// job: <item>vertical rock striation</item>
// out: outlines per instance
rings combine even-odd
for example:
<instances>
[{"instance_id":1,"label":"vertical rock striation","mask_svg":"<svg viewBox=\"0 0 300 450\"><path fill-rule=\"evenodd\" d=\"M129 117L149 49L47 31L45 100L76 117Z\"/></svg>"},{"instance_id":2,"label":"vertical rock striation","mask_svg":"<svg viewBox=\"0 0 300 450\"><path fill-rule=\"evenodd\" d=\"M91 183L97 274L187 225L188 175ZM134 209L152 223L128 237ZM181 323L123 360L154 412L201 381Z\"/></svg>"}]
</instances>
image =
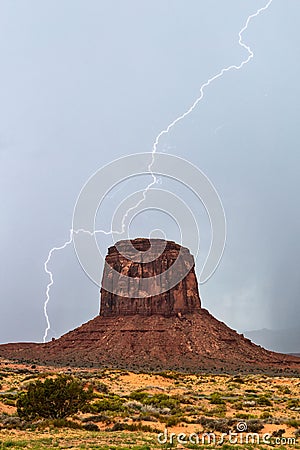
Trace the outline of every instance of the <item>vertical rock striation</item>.
<instances>
[{"instance_id":1,"label":"vertical rock striation","mask_svg":"<svg viewBox=\"0 0 300 450\"><path fill-rule=\"evenodd\" d=\"M201 306L194 266L194 259L188 249L182 247L174 242L157 239L150 239L141 238L128 241L121 241L109 248L102 280L100 316L116 316L143 315L141 316L161 315L168 317L173 315L190 313L201 310ZM169 289L166 285L163 293L152 294L160 290L162 285L171 281L175 277L180 280L177 284ZM134 262L135 254L134 250L138 251L138 262ZM134 285L129 287L130 281L134 281ZM139 279L143 279L143 287L141 284ZM117 275L124 275L123 279ZM109 290L105 290L104 284Z\"/></svg>"}]
</instances>

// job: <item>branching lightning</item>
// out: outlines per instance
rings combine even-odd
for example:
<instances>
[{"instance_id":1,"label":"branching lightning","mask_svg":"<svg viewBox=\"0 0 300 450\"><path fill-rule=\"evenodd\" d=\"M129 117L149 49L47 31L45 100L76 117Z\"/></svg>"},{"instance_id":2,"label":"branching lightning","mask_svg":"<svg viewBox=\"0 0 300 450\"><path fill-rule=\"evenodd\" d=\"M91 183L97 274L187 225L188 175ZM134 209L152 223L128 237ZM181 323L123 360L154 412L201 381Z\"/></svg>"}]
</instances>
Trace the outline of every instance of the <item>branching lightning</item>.
<instances>
[{"instance_id":1,"label":"branching lightning","mask_svg":"<svg viewBox=\"0 0 300 450\"><path fill-rule=\"evenodd\" d=\"M48 265L51 259L53 252L62 250L72 243L74 233L86 232L93 235L97 233L100 233L108 235L113 233L117 234L121 234L124 232L126 219L131 211L136 209L146 198L147 192L157 183L157 179L152 170L153 165L155 161L155 155L160 141L163 136L169 133L174 126L192 113L204 96L205 89L211 85L215 81L220 78L226 73L233 70L241 70L254 56L254 54L250 47L244 42L242 37L244 32L248 29L249 24L253 18L255 18L270 7L273 1L274 0L268 0L265 6L261 7L254 13L248 17L245 24L238 34L239 38L238 42L241 47L247 51L248 56L238 65L231 65L222 69L215 75L208 79L200 88L200 95L187 110L175 119L164 129L156 136L152 149L152 153L151 160L148 166L148 171L152 178L152 180L146 187L143 192L142 197L135 205L128 209L122 219L121 227L121 231L115 231L111 230L107 231L101 230L95 230L93 233L86 230L70 230L70 238L62 246L53 248L49 251L47 259L44 265L44 269L50 280L46 289L46 299L44 303L44 314L47 324L42 342L46 342L47 336L51 326L47 309L50 298L50 291L51 287L54 283L52 272L49 270Z\"/></svg>"},{"instance_id":2,"label":"branching lightning","mask_svg":"<svg viewBox=\"0 0 300 450\"><path fill-rule=\"evenodd\" d=\"M73 230L70 230L70 235L69 240L65 242L62 246L53 248L49 251L47 259L44 264L44 269L47 274L48 274L50 281L47 286L46 291L46 299L44 305L44 314L46 321L46 327L43 339L43 342L46 342L47 336L48 333L51 327L49 318L47 310L47 307L50 300L50 289L54 282L52 273L49 269L48 267L48 263L50 262L52 254L56 251L59 251L65 249L73 240Z\"/></svg>"}]
</instances>

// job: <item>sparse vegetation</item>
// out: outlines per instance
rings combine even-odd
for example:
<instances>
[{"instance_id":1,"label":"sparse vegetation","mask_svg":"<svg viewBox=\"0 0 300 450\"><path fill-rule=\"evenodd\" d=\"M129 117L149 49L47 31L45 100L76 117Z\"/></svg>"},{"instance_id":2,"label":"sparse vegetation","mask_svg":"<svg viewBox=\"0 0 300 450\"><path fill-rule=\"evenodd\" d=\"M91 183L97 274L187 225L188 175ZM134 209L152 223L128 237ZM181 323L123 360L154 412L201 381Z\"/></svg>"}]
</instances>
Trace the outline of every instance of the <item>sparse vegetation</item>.
<instances>
[{"instance_id":1,"label":"sparse vegetation","mask_svg":"<svg viewBox=\"0 0 300 450\"><path fill-rule=\"evenodd\" d=\"M288 436L300 438L299 402L300 394L300 382L294 378L270 378L260 375L241 375L237 376L223 375L167 373L137 374L119 370L74 370L66 369L65 373L47 369L39 371L30 367L11 371L8 366L4 371L0 403L0 448L16 448L49 449L70 447L76 449L123 450L127 449L138 450L169 448L157 445L157 434L165 429L186 432L212 432L218 435L222 433L236 432L238 422L245 422L249 433L260 433L269 432L274 439ZM233 445L223 444L222 449L249 449L245 446ZM206 447L187 445L186 448L196 448L202 450ZM284 448L298 449L297 443ZM257 450L266 450L262 447L257 446ZM73 392L71 404L69 397ZM56 409L53 414L54 404Z\"/></svg>"}]
</instances>

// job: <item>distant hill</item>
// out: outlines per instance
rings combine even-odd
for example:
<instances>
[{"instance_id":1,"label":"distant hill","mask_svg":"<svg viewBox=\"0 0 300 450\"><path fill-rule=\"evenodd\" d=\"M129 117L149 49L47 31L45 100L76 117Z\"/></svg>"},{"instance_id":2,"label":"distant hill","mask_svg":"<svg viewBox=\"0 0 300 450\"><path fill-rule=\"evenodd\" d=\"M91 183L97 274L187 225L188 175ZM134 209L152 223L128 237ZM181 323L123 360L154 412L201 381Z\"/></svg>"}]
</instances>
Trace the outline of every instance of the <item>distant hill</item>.
<instances>
[{"instance_id":1,"label":"distant hill","mask_svg":"<svg viewBox=\"0 0 300 450\"><path fill-rule=\"evenodd\" d=\"M273 351L292 354L300 357L300 328L292 328L290 329L275 330L265 329L251 331L247 331L243 334L255 343Z\"/></svg>"}]
</instances>

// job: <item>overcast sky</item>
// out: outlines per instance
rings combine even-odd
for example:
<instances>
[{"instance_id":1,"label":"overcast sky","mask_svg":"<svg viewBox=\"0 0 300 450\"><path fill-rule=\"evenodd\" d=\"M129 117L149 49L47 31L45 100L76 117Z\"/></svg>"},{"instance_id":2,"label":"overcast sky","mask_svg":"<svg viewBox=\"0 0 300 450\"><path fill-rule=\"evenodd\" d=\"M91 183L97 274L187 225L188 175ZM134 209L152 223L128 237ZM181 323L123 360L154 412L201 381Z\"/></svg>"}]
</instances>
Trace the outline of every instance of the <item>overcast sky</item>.
<instances>
[{"instance_id":1,"label":"overcast sky","mask_svg":"<svg viewBox=\"0 0 300 450\"><path fill-rule=\"evenodd\" d=\"M74 204L81 188L90 175L104 164L127 154L150 151L157 134L190 106L198 95L201 84L228 65L240 63L248 55L238 44L238 34L248 16L267 3L261 0L150 0L105 1L101 0L1 0L0 5L0 148L1 244L0 291L1 299L0 342L27 340L41 341L46 324L43 309L48 278L43 268L49 249L68 240ZM198 108L161 140L158 150L183 157L199 167L216 186L225 208L228 226L228 239L223 259L216 273L201 289L202 304L218 318L239 331L262 328L284 328L297 326L300 314L299 241L299 104L299 28L300 4L298 0L274 0L269 9L251 22L243 37L255 53L253 60L240 71L228 73L208 88ZM54 254L50 264L55 280L49 304L49 314L52 326L48 337L58 336L95 316L99 310L99 289L86 276L80 267L73 249L70 245L66 250ZM178 238L165 215L154 212L152 216L137 218L132 227L132 235L145 236L151 226L164 228L169 239ZM146 178L115 193L100 213L99 221L105 226L109 223L113 201L120 201L123 194L147 184ZM100 243L105 249L112 243L104 238ZM201 211L201 206L192 202L192 208ZM196 266L200 271L201 257Z\"/></svg>"}]
</instances>

